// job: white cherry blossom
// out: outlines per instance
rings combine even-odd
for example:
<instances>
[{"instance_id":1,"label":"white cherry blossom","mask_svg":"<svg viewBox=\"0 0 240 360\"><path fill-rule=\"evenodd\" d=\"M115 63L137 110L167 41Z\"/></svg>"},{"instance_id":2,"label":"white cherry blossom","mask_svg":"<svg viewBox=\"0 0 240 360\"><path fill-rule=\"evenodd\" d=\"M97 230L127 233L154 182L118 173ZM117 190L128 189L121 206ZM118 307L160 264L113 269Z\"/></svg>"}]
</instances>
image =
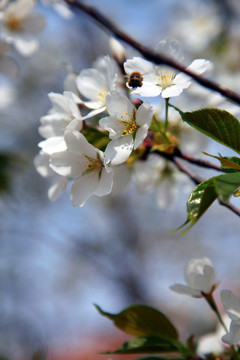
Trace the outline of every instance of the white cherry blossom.
<instances>
[{"instance_id":1,"label":"white cherry blossom","mask_svg":"<svg viewBox=\"0 0 240 360\"><path fill-rule=\"evenodd\" d=\"M110 90L115 89L117 84L118 79L117 75L118 69L116 64L114 60L108 56L106 56L99 59L94 63L95 67L87 69L82 70L76 79L77 86L79 93L87 99L84 103L88 108L93 109L85 118L91 117L96 115L106 110L106 96Z\"/></svg>"},{"instance_id":2,"label":"white cherry blossom","mask_svg":"<svg viewBox=\"0 0 240 360\"><path fill-rule=\"evenodd\" d=\"M82 134L76 131L67 131L64 136L68 150L52 154L51 157L50 167L57 173L62 176L75 179L71 188L71 199L73 206L77 206L82 207L85 203L92 195L103 196L108 194L111 192L113 183L113 171L105 162L104 155L101 151L90 144Z\"/></svg>"},{"instance_id":3,"label":"white cherry blossom","mask_svg":"<svg viewBox=\"0 0 240 360\"><path fill-rule=\"evenodd\" d=\"M81 100L72 92L67 91L62 94L52 92L48 94L50 100L52 104L52 108L49 110L48 114L40 118L41 125L39 128L39 132L42 137L47 138L58 136L63 136L65 131L70 125L72 129L81 131L82 127L82 116L78 105L81 103Z\"/></svg>"},{"instance_id":4,"label":"white cherry blossom","mask_svg":"<svg viewBox=\"0 0 240 360\"><path fill-rule=\"evenodd\" d=\"M180 294L189 295L193 297L199 298L203 296L203 294L209 294L213 290L216 283L216 277L214 268L212 263L210 259L206 257L201 258L195 258L190 260L187 264L185 268L185 279L188 285L178 284L170 285L170 289Z\"/></svg>"},{"instance_id":5,"label":"white cherry blossom","mask_svg":"<svg viewBox=\"0 0 240 360\"><path fill-rule=\"evenodd\" d=\"M231 290L225 289L223 290L222 290L220 294L221 296L221 300L223 304L225 313L228 315L231 320L229 332L225 334L222 338L222 340L226 343L231 345L235 345L240 344L240 296L234 294Z\"/></svg>"},{"instance_id":6,"label":"white cherry blossom","mask_svg":"<svg viewBox=\"0 0 240 360\"><path fill-rule=\"evenodd\" d=\"M37 33L41 31L45 25L45 19L42 14L34 13L32 11L35 5L35 0L16 0L15 2L11 2L7 4L6 8L0 14L0 18L2 25L1 32L1 36L8 44L13 44L18 51L24 56L29 56L38 50L38 41L31 35Z\"/></svg>"},{"instance_id":7,"label":"white cherry blossom","mask_svg":"<svg viewBox=\"0 0 240 360\"><path fill-rule=\"evenodd\" d=\"M107 95L106 100L107 110L110 116L101 119L99 123L102 128L109 131L109 137L111 140L108 144L105 150L105 154L106 162L111 162L112 166L121 164L127 160L133 149L135 150L140 146L147 135L149 127L152 121L153 111L152 107L147 103L141 104L137 110L128 98L122 94L116 91L112 91Z\"/></svg>"},{"instance_id":8,"label":"white cherry blossom","mask_svg":"<svg viewBox=\"0 0 240 360\"><path fill-rule=\"evenodd\" d=\"M191 82L191 78L184 73L180 73L176 74L175 71L167 67L161 66L155 66L150 62L146 60L139 57L133 57L132 59L128 59L124 64L124 68L127 75L130 76L134 72L140 72L143 78L142 86L133 89L131 93L135 95L150 97L155 97L160 95L164 98L168 98L180 95L182 91L190 86ZM199 75L206 71L210 63L208 60L202 59L196 59L185 69L187 69Z\"/></svg>"}]
</instances>

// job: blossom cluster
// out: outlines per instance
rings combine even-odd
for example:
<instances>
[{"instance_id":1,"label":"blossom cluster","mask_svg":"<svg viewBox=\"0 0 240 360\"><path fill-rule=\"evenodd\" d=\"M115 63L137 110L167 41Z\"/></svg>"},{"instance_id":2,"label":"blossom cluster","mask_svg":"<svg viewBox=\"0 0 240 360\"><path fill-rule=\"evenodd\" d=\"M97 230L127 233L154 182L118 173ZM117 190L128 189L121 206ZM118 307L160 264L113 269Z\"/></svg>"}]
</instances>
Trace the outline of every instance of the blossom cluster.
<instances>
[{"instance_id":1,"label":"blossom cluster","mask_svg":"<svg viewBox=\"0 0 240 360\"><path fill-rule=\"evenodd\" d=\"M63 93L50 93L49 96L52 106L48 113L40 119L39 134L46 139L39 143L40 151L34 162L37 170L44 177L55 177L55 181L48 191L48 195L51 200L57 199L66 188L69 181L73 182L71 189L71 204L82 207L91 195L103 196L109 194L113 188L117 191L129 182L131 170L138 188L144 191L152 188L163 181L166 175L170 178L175 177L173 168L166 161L153 154L147 155L149 147L168 152L172 152L178 141L176 134L170 132L171 125L166 117L173 110L169 108L164 118L158 106L151 105L148 99L158 97L160 101L165 101L168 105L168 99L179 95L191 85L191 79L183 73L177 73L165 67L158 66L140 57L127 58L124 48L116 40L111 39L112 52L114 56L107 55L96 60L92 68L84 69L79 73L69 73L65 81ZM210 61L203 59L196 59L187 67L199 75L209 68ZM159 205L165 203L160 196ZM170 47L174 48L175 42L171 42Z\"/></svg>"}]
</instances>

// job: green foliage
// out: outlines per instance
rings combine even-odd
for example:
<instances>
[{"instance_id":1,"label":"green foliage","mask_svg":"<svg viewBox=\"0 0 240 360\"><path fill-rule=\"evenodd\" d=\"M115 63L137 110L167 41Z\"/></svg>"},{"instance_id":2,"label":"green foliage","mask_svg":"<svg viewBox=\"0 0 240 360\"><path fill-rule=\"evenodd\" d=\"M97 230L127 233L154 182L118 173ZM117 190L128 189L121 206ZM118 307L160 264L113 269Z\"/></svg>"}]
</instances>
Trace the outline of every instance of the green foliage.
<instances>
[{"instance_id":1,"label":"green foliage","mask_svg":"<svg viewBox=\"0 0 240 360\"><path fill-rule=\"evenodd\" d=\"M110 314L102 310L99 306L95 305L98 310L102 315L107 317L114 322L114 325L123 331L131 335L138 336L150 336L159 337L165 339L178 340L178 334L176 329L166 316L159 311L153 308L143 305L134 305L124 310L118 314Z\"/></svg>"},{"instance_id":2,"label":"green foliage","mask_svg":"<svg viewBox=\"0 0 240 360\"><path fill-rule=\"evenodd\" d=\"M117 354L143 354L160 353L179 352L178 346L176 346L176 342L172 341L168 339L164 339L159 337L134 337L127 341L123 343L123 344L120 348L113 352L108 352L106 353Z\"/></svg>"},{"instance_id":3,"label":"green foliage","mask_svg":"<svg viewBox=\"0 0 240 360\"><path fill-rule=\"evenodd\" d=\"M178 230L187 224L190 223L186 230L181 234L183 234L193 226L205 212L209 207L216 199L220 197L223 202L227 202L229 198L240 185L240 172L236 172L234 173L229 173L220 175L209 179L204 181L195 188L190 195L187 202L187 211L188 215L187 220L184 224L177 229Z\"/></svg>"},{"instance_id":4,"label":"green foliage","mask_svg":"<svg viewBox=\"0 0 240 360\"><path fill-rule=\"evenodd\" d=\"M191 112L183 112L177 108L171 105L173 107L177 110L184 121L197 130L218 142L240 153L240 124L237 118L228 112L227 111L214 108L206 108Z\"/></svg>"}]
</instances>

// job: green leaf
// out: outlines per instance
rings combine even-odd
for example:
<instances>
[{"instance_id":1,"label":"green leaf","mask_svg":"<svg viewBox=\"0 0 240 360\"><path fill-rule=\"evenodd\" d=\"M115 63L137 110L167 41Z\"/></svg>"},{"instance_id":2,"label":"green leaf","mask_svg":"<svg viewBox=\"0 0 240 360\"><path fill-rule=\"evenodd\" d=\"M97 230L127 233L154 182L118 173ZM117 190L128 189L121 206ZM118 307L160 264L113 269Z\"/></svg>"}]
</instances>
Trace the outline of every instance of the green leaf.
<instances>
[{"instance_id":1,"label":"green leaf","mask_svg":"<svg viewBox=\"0 0 240 360\"><path fill-rule=\"evenodd\" d=\"M178 347L173 341L156 337L134 337L124 343L120 348L113 352L107 352L105 353L112 354L143 354L160 353L175 352L179 352Z\"/></svg>"},{"instance_id":2,"label":"green leaf","mask_svg":"<svg viewBox=\"0 0 240 360\"><path fill-rule=\"evenodd\" d=\"M222 167L223 171L229 172L230 170L233 171L240 171L240 158L236 157L225 157L212 155L206 152L202 151L204 154L217 159L221 162Z\"/></svg>"},{"instance_id":3,"label":"green leaf","mask_svg":"<svg viewBox=\"0 0 240 360\"><path fill-rule=\"evenodd\" d=\"M187 202L188 222L190 222L190 225L187 230L195 224L204 213L216 199L218 195L215 189L212 179L208 179L200 184L192 191Z\"/></svg>"},{"instance_id":4,"label":"green leaf","mask_svg":"<svg viewBox=\"0 0 240 360\"><path fill-rule=\"evenodd\" d=\"M187 210L188 216L186 222L181 226L177 230L189 224L186 230L182 232L182 236L195 224L211 205L218 197L221 197L224 202L227 202L229 198L240 186L240 172L236 172L234 173L229 173L220 175L209 179L203 182L196 187L191 193L188 199L187 204Z\"/></svg>"},{"instance_id":5,"label":"green leaf","mask_svg":"<svg viewBox=\"0 0 240 360\"><path fill-rule=\"evenodd\" d=\"M118 314L110 314L102 310L99 306L95 305L98 310L102 315L107 317L114 322L115 326L127 333L131 335L138 336L158 336L165 339L169 339L178 340L178 334L176 329L166 316L159 311L153 308L143 305L134 305L124 310Z\"/></svg>"},{"instance_id":6,"label":"green leaf","mask_svg":"<svg viewBox=\"0 0 240 360\"><path fill-rule=\"evenodd\" d=\"M240 124L237 118L227 111L214 108L207 108L199 110L192 112L183 112L177 108L171 105L173 107L178 111L184 121L197 130L218 142L240 153Z\"/></svg>"},{"instance_id":7,"label":"green leaf","mask_svg":"<svg viewBox=\"0 0 240 360\"><path fill-rule=\"evenodd\" d=\"M229 198L235 191L240 185L240 172L236 172L234 173L230 173L221 175L214 178L214 182L217 193L222 196L223 201L227 202Z\"/></svg>"}]
</instances>

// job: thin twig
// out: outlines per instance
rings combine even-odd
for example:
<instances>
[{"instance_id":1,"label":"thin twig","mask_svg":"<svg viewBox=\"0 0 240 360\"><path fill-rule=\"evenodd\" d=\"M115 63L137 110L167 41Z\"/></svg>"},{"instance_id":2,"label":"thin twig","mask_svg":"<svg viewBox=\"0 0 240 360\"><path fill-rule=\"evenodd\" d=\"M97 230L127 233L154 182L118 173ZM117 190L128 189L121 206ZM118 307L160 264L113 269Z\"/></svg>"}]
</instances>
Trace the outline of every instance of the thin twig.
<instances>
[{"instance_id":1,"label":"thin twig","mask_svg":"<svg viewBox=\"0 0 240 360\"><path fill-rule=\"evenodd\" d=\"M180 158L192 164L205 168L213 169L214 170L223 172L221 171L223 171L221 167L210 162L206 160L195 158L184 153L179 150L181 149L177 149L175 152L175 156Z\"/></svg>"},{"instance_id":2,"label":"thin twig","mask_svg":"<svg viewBox=\"0 0 240 360\"><path fill-rule=\"evenodd\" d=\"M137 50L147 59L157 64L164 64L168 66L172 67L188 75L201 85L209 89L217 92L240 105L240 95L235 92L201 76L189 70L183 65L176 62L170 58L160 53L156 53L147 47L138 42L120 29L106 17L94 8L86 5L82 3L75 0L64 0L67 4L80 10L89 15L93 19L99 23L113 35L117 38L123 41L131 46Z\"/></svg>"},{"instance_id":3,"label":"thin twig","mask_svg":"<svg viewBox=\"0 0 240 360\"><path fill-rule=\"evenodd\" d=\"M199 177L194 173L190 170L181 164L182 163L173 157L172 161L180 171L186 174L196 185L200 184L203 180L203 179Z\"/></svg>"}]
</instances>

